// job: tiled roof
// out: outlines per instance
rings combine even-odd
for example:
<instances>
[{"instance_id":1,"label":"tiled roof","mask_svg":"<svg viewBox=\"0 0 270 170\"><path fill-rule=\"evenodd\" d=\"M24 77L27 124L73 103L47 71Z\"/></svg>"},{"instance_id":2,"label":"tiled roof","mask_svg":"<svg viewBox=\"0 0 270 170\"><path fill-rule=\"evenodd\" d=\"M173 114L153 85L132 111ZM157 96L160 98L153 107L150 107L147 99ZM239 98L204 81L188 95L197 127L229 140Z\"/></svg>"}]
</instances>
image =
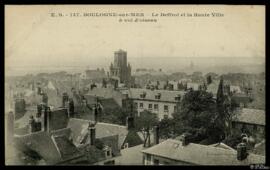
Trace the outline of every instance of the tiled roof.
<instances>
[{"instance_id":1,"label":"tiled roof","mask_svg":"<svg viewBox=\"0 0 270 170\"><path fill-rule=\"evenodd\" d=\"M75 157L81 155L80 153L74 144L70 141L68 137L64 135L56 135L58 136L53 135L52 137L55 144L57 148L61 155L61 157L63 160L67 159L71 157Z\"/></svg>"},{"instance_id":2,"label":"tiled roof","mask_svg":"<svg viewBox=\"0 0 270 170\"><path fill-rule=\"evenodd\" d=\"M136 99L150 100L163 101L172 102L176 102L175 97L177 97L179 94L182 98L185 93L184 91L176 91L160 90L156 90L142 89L130 88L129 93L129 98ZM145 91L146 95L144 99L143 98L142 99L140 95L144 93ZM155 96L159 94L159 93L161 94L160 99L156 99Z\"/></svg>"},{"instance_id":3,"label":"tiled roof","mask_svg":"<svg viewBox=\"0 0 270 170\"><path fill-rule=\"evenodd\" d=\"M143 156L141 151L143 150L143 145L137 145L137 146L126 148L121 150L121 156L115 158L115 164L118 165L142 165L142 156Z\"/></svg>"},{"instance_id":4,"label":"tiled roof","mask_svg":"<svg viewBox=\"0 0 270 170\"><path fill-rule=\"evenodd\" d=\"M253 154L249 154L246 159L241 161L237 160L237 151L228 149L225 149L217 147L197 144L191 143L185 146L182 146L182 142L177 140L169 139L159 144L144 150L142 152L163 157L170 159L181 161L193 164L200 165L240 165L261 164L265 164L265 157L263 156Z\"/></svg>"},{"instance_id":5,"label":"tiled roof","mask_svg":"<svg viewBox=\"0 0 270 170\"><path fill-rule=\"evenodd\" d=\"M42 132L38 132L21 136L15 136L14 139L17 146L18 147L22 150L28 149L28 148L35 151L36 152L49 164L54 164L60 161L61 161L61 156L58 151L49 134L46 132L40 131Z\"/></svg>"},{"instance_id":6,"label":"tiled roof","mask_svg":"<svg viewBox=\"0 0 270 170\"><path fill-rule=\"evenodd\" d=\"M114 89L112 88L92 88L94 89L90 90L89 91L86 95L87 97L87 95L100 97L105 98L111 98L113 97L113 93Z\"/></svg>"},{"instance_id":7,"label":"tiled roof","mask_svg":"<svg viewBox=\"0 0 270 170\"><path fill-rule=\"evenodd\" d=\"M66 128L56 131L55 130L52 134L43 131L29 134L25 135L15 135L15 139L14 139L17 146L21 150L29 149L34 151L38 153L48 164L55 164L64 161L68 159L71 159L76 157L82 155L76 148L69 139L70 129Z\"/></svg>"},{"instance_id":8,"label":"tiled roof","mask_svg":"<svg viewBox=\"0 0 270 170\"><path fill-rule=\"evenodd\" d=\"M265 152L266 148L265 144L265 140L263 140L263 141L255 145L253 152L255 154L261 155L265 156Z\"/></svg>"},{"instance_id":9,"label":"tiled roof","mask_svg":"<svg viewBox=\"0 0 270 170\"><path fill-rule=\"evenodd\" d=\"M96 138L100 138L116 135L120 136L119 137L118 142L118 146L120 149L128 133L127 127L123 126L106 123L103 123L99 122L95 125L96 131ZM75 145L79 145L81 140L87 135L88 130L88 126L90 121L81 119L70 118L72 119L69 119L68 127L70 127L72 132Z\"/></svg>"},{"instance_id":10,"label":"tiled roof","mask_svg":"<svg viewBox=\"0 0 270 170\"><path fill-rule=\"evenodd\" d=\"M254 109L244 108L242 109L237 111L236 116L233 121L246 123L260 125L265 125L265 110Z\"/></svg>"}]
</instances>

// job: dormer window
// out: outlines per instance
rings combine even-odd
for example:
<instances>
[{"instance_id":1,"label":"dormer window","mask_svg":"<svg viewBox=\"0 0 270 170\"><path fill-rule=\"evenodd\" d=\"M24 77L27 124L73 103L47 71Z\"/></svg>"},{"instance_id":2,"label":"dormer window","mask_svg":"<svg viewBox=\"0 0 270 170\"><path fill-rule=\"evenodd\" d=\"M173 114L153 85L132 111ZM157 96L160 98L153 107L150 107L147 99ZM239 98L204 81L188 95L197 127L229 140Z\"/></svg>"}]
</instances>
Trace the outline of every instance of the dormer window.
<instances>
[{"instance_id":1,"label":"dormer window","mask_svg":"<svg viewBox=\"0 0 270 170\"><path fill-rule=\"evenodd\" d=\"M146 92L142 92L144 93L140 94L140 98L145 98L146 96Z\"/></svg>"},{"instance_id":2,"label":"dormer window","mask_svg":"<svg viewBox=\"0 0 270 170\"><path fill-rule=\"evenodd\" d=\"M105 146L103 150L104 150L106 158L108 158L112 157L112 151L111 147L107 146Z\"/></svg>"},{"instance_id":3,"label":"dormer window","mask_svg":"<svg viewBox=\"0 0 270 170\"><path fill-rule=\"evenodd\" d=\"M160 99L161 97L161 93L158 93L155 97L155 99Z\"/></svg>"},{"instance_id":4,"label":"dormer window","mask_svg":"<svg viewBox=\"0 0 270 170\"><path fill-rule=\"evenodd\" d=\"M175 98L176 101L180 101L181 99L181 95L177 95Z\"/></svg>"}]
</instances>

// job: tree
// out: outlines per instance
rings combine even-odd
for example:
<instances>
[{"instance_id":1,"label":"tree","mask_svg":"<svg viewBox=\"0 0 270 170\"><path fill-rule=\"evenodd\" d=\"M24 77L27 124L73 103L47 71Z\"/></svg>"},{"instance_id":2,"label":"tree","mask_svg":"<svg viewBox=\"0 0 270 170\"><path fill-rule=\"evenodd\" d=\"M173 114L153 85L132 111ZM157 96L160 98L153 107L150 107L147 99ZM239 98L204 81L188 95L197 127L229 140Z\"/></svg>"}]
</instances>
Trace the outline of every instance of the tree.
<instances>
[{"instance_id":1,"label":"tree","mask_svg":"<svg viewBox=\"0 0 270 170\"><path fill-rule=\"evenodd\" d=\"M173 136L173 127L174 121L170 118L164 117L166 118L162 119L159 123L160 135L161 138L169 138Z\"/></svg>"},{"instance_id":2,"label":"tree","mask_svg":"<svg viewBox=\"0 0 270 170\"><path fill-rule=\"evenodd\" d=\"M142 112L141 111L140 116L135 117L135 129L140 132L142 133L144 140L144 145L145 147L148 141L148 145L150 145L150 131L153 127L154 126L158 124L158 118L156 114L146 110Z\"/></svg>"},{"instance_id":3,"label":"tree","mask_svg":"<svg viewBox=\"0 0 270 170\"><path fill-rule=\"evenodd\" d=\"M231 132L231 126L233 117L236 116L236 112L234 111L236 107L237 106L236 101L232 100L231 99L229 95L225 95L224 92L223 77L221 77L217 93L216 105L217 109L217 115L215 120L218 125L219 128L222 129L225 138L229 136Z\"/></svg>"},{"instance_id":4,"label":"tree","mask_svg":"<svg viewBox=\"0 0 270 170\"><path fill-rule=\"evenodd\" d=\"M207 75L207 83L208 85L212 83L212 78L210 74L208 77Z\"/></svg>"},{"instance_id":5,"label":"tree","mask_svg":"<svg viewBox=\"0 0 270 170\"><path fill-rule=\"evenodd\" d=\"M196 91L192 90L185 94L181 104L181 109L179 112L173 113L174 123L174 130L175 134L180 135L185 132L188 132L201 139L204 137L205 138L212 138L216 140L218 140L218 138L220 133L220 129L216 128L217 127L214 121L214 120L216 116L216 110L215 101L212 94L202 90Z\"/></svg>"},{"instance_id":6,"label":"tree","mask_svg":"<svg viewBox=\"0 0 270 170\"><path fill-rule=\"evenodd\" d=\"M118 124L125 125L126 121L126 117L128 116L128 112L124 110L119 107L110 108L106 107L103 110L101 115L100 116L101 121L110 123L114 124Z\"/></svg>"}]
</instances>

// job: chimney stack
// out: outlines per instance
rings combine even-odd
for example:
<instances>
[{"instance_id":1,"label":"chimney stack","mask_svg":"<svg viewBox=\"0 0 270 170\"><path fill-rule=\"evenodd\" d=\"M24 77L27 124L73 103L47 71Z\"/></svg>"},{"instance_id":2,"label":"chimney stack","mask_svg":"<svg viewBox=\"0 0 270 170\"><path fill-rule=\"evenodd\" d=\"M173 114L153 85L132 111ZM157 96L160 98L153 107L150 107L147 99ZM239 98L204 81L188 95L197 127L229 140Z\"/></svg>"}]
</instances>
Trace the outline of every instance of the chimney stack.
<instances>
[{"instance_id":1,"label":"chimney stack","mask_svg":"<svg viewBox=\"0 0 270 170\"><path fill-rule=\"evenodd\" d=\"M41 87L37 87L37 91L38 95L41 95Z\"/></svg>"},{"instance_id":2,"label":"chimney stack","mask_svg":"<svg viewBox=\"0 0 270 170\"><path fill-rule=\"evenodd\" d=\"M42 113L42 106L43 105L39 104L37 106L37 117L41 117Z\"/></svg>"},{"instance_id":3,"label":"chimney stack","mask_svg":"<svg viewBox=\"0 0 270 170\"><path fill-rule=\"evenodd\" d=\"M247 158L248 155L247 150L246 144L242 142L243 143L238 144L237 147L237 159L241 161Z\"/></svg>"},{"instance_id":4,"label":"chimney stack","mask_svg":"<svg viewBox=\"0 0 270 170\"><path fill-rule=\"evenodd\" d=\"M47 93L43 93L42 97L42 101L47 107L48 103L48 97Z\"/></svg>"},{"instance_id":5,"label":"chimney stack","mask_svg":"<svg viewBox=\"0 0 270 170\"><path fill-rule=\"evenodd\" d=\"M74 103L72 99L69 101L69 117L74 117Z\"/></svg>"},{"instance_id":6,"label":"chimney stack","mask_svg":"<svg viewBox=\"0 0 270 170\"><path fill-rule=\"evenodd\" d=\"M182 134L180 139L182 142L182 146L185 146L189 144L190 142L191 134L189 133L186 133Z\"/></svg>"},{"instance_id":7,"label":"chimney stack","mask_svg":"<svg viewBox=\"0 0 270 170\"><path fill-rule=\"evenodd\" d=\"M29 125L30 133L32 133L36 131L35 125L35 121L33 116L32 114L29 118Z\"/></svg>"},{"instance_id":8,"label":"chimney stack","mask_svg":"<svg viewBox=\"0 0 270 170\"><path fill-rule=\"evenodd\" d=\"M95 130L96 130L94 126L95 125L93 125L89 122L88 130L89 130L90 145L93 146L95 143L96 134Z\"/></svg>"},{"instance_id":9,"label":"chimney stack","mask_svg":"<svg viewBox=\"0 0 270 170\"><path fill-rule=\"evenodd\" d=\"M132 129L133 127L134 129L134 117L130 116L129 115L126 119L126 125L128 130Z\"/></svg>"},{"instance_id":10,"label":"chimney stack","mask_svg":"<svg viewBox=\"0 0 270 170\"><path fill-rule=\"evenodd\" d=\"M62 96L62 107L67 107L66 102L68 102L68 98L69 98L67 93L63 93Z\"/></svg>"},{"instance_id":11,"label":"chimney stack","mask_svg":"<svg viewBox=\"0 0 270 170\"><path fill-rule=\"evenodd\" d=\"M44 131L48 131L49 121L49 110L50 108L45 106L44 113Z\"/></svg>"},{"instance_id":12,"label":"chimney stack","mask_svg":"<svg viewBox=\"0 0 270 170\"><path fill-rule=\"evenodd\" d=\"M154 145L160 144L159 143L159 126L154 126Z\"/></svg>"}]
</instances>

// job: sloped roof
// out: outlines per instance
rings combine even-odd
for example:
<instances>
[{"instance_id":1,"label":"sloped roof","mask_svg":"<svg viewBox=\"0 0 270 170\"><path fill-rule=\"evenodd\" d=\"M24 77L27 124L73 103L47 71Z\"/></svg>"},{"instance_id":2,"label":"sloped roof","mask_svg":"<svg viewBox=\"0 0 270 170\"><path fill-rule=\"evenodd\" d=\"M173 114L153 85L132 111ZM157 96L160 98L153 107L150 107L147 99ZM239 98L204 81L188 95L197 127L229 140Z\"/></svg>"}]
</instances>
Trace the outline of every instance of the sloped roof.
<instances>
[{"instance_id":1,"label":"sloped roof","mask_svg":"<svg viewBox=\"0 0 270 170\"><path fill-rule=\"evenodd\" d=\"M96 130L96 138L101 138L110 136L117 135L119 136L118 141L118 147L121 148L122 144L123 144L128 133L127 127L113 124L105 123L98 122L95 126ZM68 123L68 127L71 128L72 133L75 145L79 145L81 140L83 140L87 134L88 130L88 126L91 121L87 120L72 118L70 118Z\"/></svg>"},{"instance_id":2,"label":"sloped roof","mask_svg":"<svg viewBox=\"0 0 270 170\"><path fill-rule=\"evenodd\" d=\"M265 152L266 148L265 144L265 140L263 140L263 141L255 145L253 152L255 154L261 155L265 156Z\"/></svg>"},{"instance_id":3,"label":"sloped roof","mask_svg":"<svg viewBox=\"0 0 270 170\"><path fill-rule=\"evenodd\" d=\"M14 139L16 143L16 145L21 149L19 150L24 150L28 148L35 151L36 152L49 164L54 164L60 161L61 161L61 156L57 150L57 149L49 134L46 132L40 131L42 132L38 132L21 136L19 136L15 135Z\"/></svg>"},{"instance_id":4,"label":"sloped roof","mask_svg":"<svg viewBox=\"0 0 270 170\"><path fill-rule=\"evenodd\" d=\"M28 149L32 150L36 152L49 164L55 164L64 161L68 159L71 159L76 157L82 155L77 149L74 144L70 141L69 140L70 129L66 128L60 130L49 133L42 131L29 134L25 135L15 135L14 139L17 146L21 150L28 150Z\"/></svg>"},{"instance_id":5,"label":"sloped roof","mask_svg":"<svg viewBox=\"0 0 270 170\"><path fill-rule=\"evenodd\" d=\"M181 97L187 92L181 91L177 91L159 90L154 90L144 89L130 88L129 93L129 98L136 99L144 99L139 96L145 92L146 94L144 100L150 100L163 101L172 102L176 102L175 97L177 97L179 94ZM155 96L159 94L159 93L161 94L160 99L156 99Z\"/></svg>"},{"instance_id":6,"label":"sloped roof","mask_svg":"<svg viewBox=\"0 0 270 170\"><path fill-rule=\"evenodd\" d=\"M265 110L254 109L244 108L239 110L238 110L235 118L234 119L235 122L240 122L252 124L261 125L265 126Z\"/></svg>"},{"instance_id":7,"label":"sloped roof","mask_svg":"<svg viewBox=\"0 0 270 170\"><path fill-rule=\"evenodd\" d=\"M185 146L182 146L182 142L177 140L169 139L159 144L144 150L142 152L163 157L170 159L186 162L193 164L200 165L240 165L261 164L265 164L265 157L263 156L253 154L249 154L247 158L241 161L237 160L237 151L211 146L197 144L191 143Z\"/></svg>"},{"instance_id":8,"label":"sloped roof","mask_svg":"<svg viewBox=\"0 0 270 170\"><path fill-rule=\"evenodd\" d=\"M52 82L50 81L49 80L47 87L49 89L56 90L56 89Z\"/></svg>"},{"instance_id":9,"label":"sloped roof","mask_svg":"<svg viewBox=\"0 0 270 170\"><path fill-rule=\"evenodd\" d=\"M90 90L89 91L85 96L89 95L91 96L95 96L105 98L111 98L113 97L113 93L114 89L112 88L92 88L94 89Z\"/></svg>"},{"instance_id":10,"label":"sloped roof","mask_svg":"<svg viewBox=\"0 0 270 170\"><path fill-rule=\"evenodd\" d=\"M121 156L115 158L115 164L118 165L142 165L142 156L143 156L141 151L143 150L143 145L136 145L138 146L130 147L126 148L121 150Z\"/></svg>"},{"instance_id":11,"label":"sloped roof","mask_svg":"<svg viewBox=\"0 0 270 170\"><path fill-rule=\"evenodd\" d=\"M63 135L56 135L58 136L53 135L52 138L56 147L60 153L61 157L61 159L65 160L66 159L70 158L71 157L75 157L81 155L81 154L73 143L69 140L67 136Z\"/></svg>"},{"instance_id":12,"label":"sloped roof","mask_svg":"<svg viewBox=\"0 0 270 170\"><path fill-rule=\"evenodd\" d=\"M219 147L225 149L236 150L231 147L223 143L214 143L216 144L207 145L210 146Z\"/></svg>"}]
</instances>

